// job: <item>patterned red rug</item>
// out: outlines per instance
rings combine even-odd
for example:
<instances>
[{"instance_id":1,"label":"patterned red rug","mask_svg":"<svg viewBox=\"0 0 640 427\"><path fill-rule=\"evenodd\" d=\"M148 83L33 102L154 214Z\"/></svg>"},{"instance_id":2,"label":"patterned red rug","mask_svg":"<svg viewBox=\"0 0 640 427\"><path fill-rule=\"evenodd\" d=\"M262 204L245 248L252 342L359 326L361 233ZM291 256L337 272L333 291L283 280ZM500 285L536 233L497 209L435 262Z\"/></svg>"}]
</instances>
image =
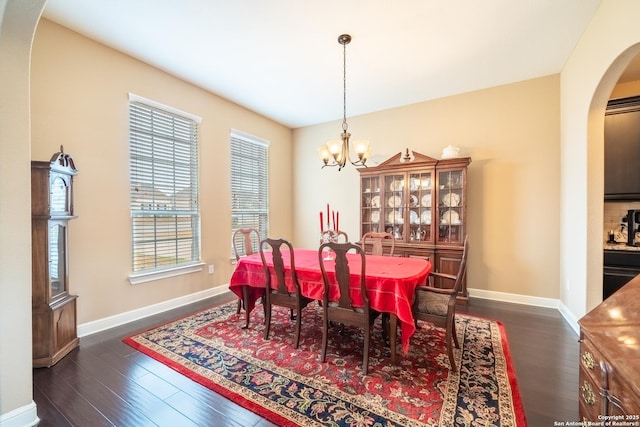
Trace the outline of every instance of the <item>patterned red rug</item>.
<instances>
[{"instance_id":1,"label":"patterned red rug","mask_svg":"<svg viewBox=\"0 0 640 427\"><path fill-rule=\"evenodd\" d=\"M293 347L294 327L289 318L289 310L274 308L270 340L263 340L263 314L259 308L253 311L250 328L243 330L244 314L237 315L234 301L126 338L124 342L228 398L238 404L281 426L300 426L323 425L360 427L395 426L526 426L524 411L513 370L504 329L498 321L457 314L456 326L461 346L456 352L457 372L450 372L444 342L444 331L421 322L420 327L412 339L410 352L399 356L395 366L389 363L388 350L383 348L379 321L374 325L369 362L369 374L363 377L361 373L362 353L362 334L347 327L333 326L334 335L329 340L326 364L319 362L321 339L321 310L315 303L303 310L303 328L299 350Z\"/></svg>"}]
</instances>

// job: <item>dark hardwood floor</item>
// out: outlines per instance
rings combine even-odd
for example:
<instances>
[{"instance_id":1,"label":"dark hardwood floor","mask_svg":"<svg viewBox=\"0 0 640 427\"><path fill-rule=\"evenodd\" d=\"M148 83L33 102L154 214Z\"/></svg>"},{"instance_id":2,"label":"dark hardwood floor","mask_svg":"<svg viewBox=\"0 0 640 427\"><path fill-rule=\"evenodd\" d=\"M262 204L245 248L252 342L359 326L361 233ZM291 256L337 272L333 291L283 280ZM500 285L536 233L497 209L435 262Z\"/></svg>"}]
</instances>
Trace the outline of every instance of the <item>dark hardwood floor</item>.
<instances>
[{"instance_id":1,"label":"dark hardwood floor","mask_svg":"<svg viewBox=\"0 0 640 427\"><path fill-rule=\"evenodd\" d=\"M139 331L235 298L228 294L206 300L89 336L81 338L79 347L51 368L39 368L33 370L33 390L41 426L172 426L236 426L241 427L274 425L267 421L122 343L124 337ZM555 421L578 421L578 344L576 335L556 310L477 299L472 299L468 307L461 307L459 311L472 313L502 321L505 326L529 427L553 426Z\"/></svg>"}]
</instances>

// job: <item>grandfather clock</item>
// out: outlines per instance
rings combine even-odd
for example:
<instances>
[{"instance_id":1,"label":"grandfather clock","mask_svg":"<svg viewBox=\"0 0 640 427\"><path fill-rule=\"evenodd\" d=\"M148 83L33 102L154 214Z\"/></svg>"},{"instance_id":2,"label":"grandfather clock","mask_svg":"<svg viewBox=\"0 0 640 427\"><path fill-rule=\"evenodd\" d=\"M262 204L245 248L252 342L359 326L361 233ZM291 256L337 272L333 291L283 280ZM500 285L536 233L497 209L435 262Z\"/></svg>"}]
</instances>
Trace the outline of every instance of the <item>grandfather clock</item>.
<instances>
[{"instance_id":1,"label":"grandfather clock","mask_svg":"<svg viewBox=\"0 0 640 427\"><path fill-rule=\"evenodd\" d=\"M50 161L31 161L32 223L32 283L33 367L49 367L56 363L78 345L76 311L76 295L69 295L67 230L69 221L75 217L73 211L73 178L77 171L70 155L65 154L61 145L60 151L54 154Z\"/></svg>"}]
</instances>

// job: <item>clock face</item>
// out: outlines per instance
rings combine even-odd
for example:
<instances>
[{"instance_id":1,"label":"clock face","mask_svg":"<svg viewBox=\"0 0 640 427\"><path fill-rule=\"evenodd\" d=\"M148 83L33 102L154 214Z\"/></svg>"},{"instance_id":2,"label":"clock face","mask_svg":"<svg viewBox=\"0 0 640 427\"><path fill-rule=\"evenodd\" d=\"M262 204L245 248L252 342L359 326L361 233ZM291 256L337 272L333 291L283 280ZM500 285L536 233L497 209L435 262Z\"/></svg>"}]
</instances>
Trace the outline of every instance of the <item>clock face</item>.
<instances>
[{"instance_id":1,"label":"clock face","mask_svg":"<svg viewBox=\"0 0 640 427\"><path fill-rule=\"evenodd\" d=\"M68 188L67 184L63 178L59 176L56 176L52 179L50 188L51 196L50 207L52 212L66 212L68 209Z\"/></svg>"}]
</instances>

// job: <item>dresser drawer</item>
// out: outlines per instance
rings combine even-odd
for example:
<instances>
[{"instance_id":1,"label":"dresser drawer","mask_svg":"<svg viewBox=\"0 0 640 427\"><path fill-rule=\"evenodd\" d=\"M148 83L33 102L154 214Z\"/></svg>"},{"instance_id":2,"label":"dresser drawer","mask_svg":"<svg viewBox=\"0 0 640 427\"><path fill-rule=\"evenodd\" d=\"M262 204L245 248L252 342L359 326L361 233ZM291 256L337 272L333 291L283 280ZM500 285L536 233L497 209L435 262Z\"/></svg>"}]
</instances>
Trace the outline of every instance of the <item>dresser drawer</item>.
<instances>
[{"instance_id":1,"label":"dresser drawer","mask_svg":"<svg viewBox=\"0 0 640 427\"><path fill-rule=\"evenodd\" d=\"M583 365L581 365L579 376L578 390L580 406L580 418L590 421L598 421L598 416L602 415L602 399L599 385L595 383Z\"/></svg>"},{"instance_id":2,"label":"dresser drawer","mask_svg":"<svg viewBox=\"0 0 640 427\"><path fill-rule=\"evenodd\" d=\"M603 379L603 375L600 364L603 358L600 352L595 347L587 337L583 336L580 343L580 366L592 379L594 383L598 388L602 387Z\"/></svg>"},{"instance_id":3,"label":"dresser drawer","mask_svg":"<svg viewBox=\"0 0 640 427\"><path fill-rule=\"evenodd\" d=\"M579 402L579 418L583 423L586 427L588 424L588 422L594 423L602 421L601 411L599 409L597 410L591 406L587 407L581 399Z\"/></svg>"},{"instance_id":4,"label":"dresser drawer","mask_svg":"<svg viewBox=\"0 0 640 427\"><path fill-rule=\"evenodd\" d=\"M608 405L609 409L608 414L614 415L617 414L622 414L631 416L640 417L640 403L638 397L633 391L629 382L630 379L626 378L618 372L615 372L615 368L608 366L611 376L609 384L608 397ZM626 420L638 422L640 418L629 419ZM629 363L633 363L631 360Z\"/></svg>"}]
</instances>

